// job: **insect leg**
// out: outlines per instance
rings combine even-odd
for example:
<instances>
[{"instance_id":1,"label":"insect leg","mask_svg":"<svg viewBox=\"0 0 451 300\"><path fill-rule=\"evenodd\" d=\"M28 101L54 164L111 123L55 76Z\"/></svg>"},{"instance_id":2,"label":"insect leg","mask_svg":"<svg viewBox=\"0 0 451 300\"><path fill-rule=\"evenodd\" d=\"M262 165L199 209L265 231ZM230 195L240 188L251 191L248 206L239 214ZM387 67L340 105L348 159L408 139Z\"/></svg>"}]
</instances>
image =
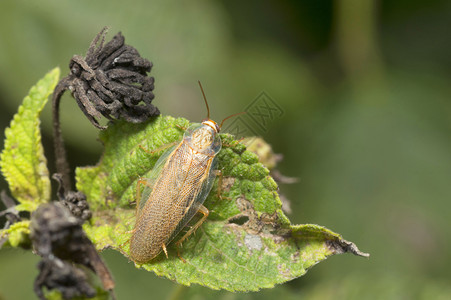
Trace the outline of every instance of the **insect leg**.
<instances>
[{"instance_id":1,"label":"insect leg","mask_svg":"<svg viewBox=\"0 0 451 300\"><path fill-rule=\"evenodd\" d=\"M175 243L176 247L180 247L182 242L196 230L207 218L209 214L209 210L205 207L206 206L200 205L198 212L199 212L203 214L202 218L198 221L184 234L182 238ZM178 250L178 255L180 259L184 262L186 261L183 259Z\"/></svg>"},{"instance_id":2,"label":"insect leg","mask_svg":"<svg viewBox=\"0 0 451 300\"><path fill-rule=\"evenodd\" d=\"M187 127L181 126L177 124L175 126L184 131L188 130L187 129Z\"/></svg>"},{"instance_id":3,"label":"insect leg","mask_svg":"<svg viewBox=\"0 0 451 300\"><path fill-rule=\"evenodd\" d=\"M229 144L230 143L225 143L224 141L223 145L225 147L233 147L237 145L243 141L244 139L244 137L242 137L238 140L234 141L233 142Z\"/></svg>"},{"instance_id":4,"label":"insect leg","mask_svg":"<svg viewBox=\"0 0 451 300\"><path fill-rule=\"evenodd\" d=\"M207 218L209 214L209 210L205 207L206 206L200 205L198 212L202 213L203 214L202 218L193 225L184 235L180 240L176 242L177 245L181 244L184 240L196 230Z\"/></svg>"},{"instance_id":5,"label":"insect leg","mask_svg":"<svg viewBox=\"0 0 451 300\"><path fill-rule=\"evenodd\" d=\"M162 244L162 248L166 256L166 258L168 258L168 254L167 249L165 245L166 244Z\"/></svg>"},{"instance_id":6,"label":"insect leg","mask_svg":"<svg viewBox=\"0 0 451 300\"><path fill-rule=\"evenodd\" d=\"M183 263L186 263L186 260L181 256L180 251L180 247L177 247L177 254L179 258L180 259L181 259Z\"/></svg>"},{"instance_id":7,"label":"insect leg","mask_svg":"<svg viewBox=\"0 0 451 300\"><path fill-rule=\"evenodd\" d=\"M150 185L149 182L141 178L140 178L137 183L136 196L136 207L138 210L140 206L141 194L141 185L143 185L147 186L151 188L153 188L154 187Z\"/></svg>"},{"instance_id":8,"label":"insect leg","mask_svg":"<svg viewBox=\"0 0 451 300\"><path fill-rule=\"evenodd\" d=\"M129 244L131 239L129 237L127 240L119 245L119 248L122 253L125 253L124 246L128 244ZM125 233L128 233L126 234L133 233L134 233L135 229L132 230Z\"/></svg>"}]
</instances>

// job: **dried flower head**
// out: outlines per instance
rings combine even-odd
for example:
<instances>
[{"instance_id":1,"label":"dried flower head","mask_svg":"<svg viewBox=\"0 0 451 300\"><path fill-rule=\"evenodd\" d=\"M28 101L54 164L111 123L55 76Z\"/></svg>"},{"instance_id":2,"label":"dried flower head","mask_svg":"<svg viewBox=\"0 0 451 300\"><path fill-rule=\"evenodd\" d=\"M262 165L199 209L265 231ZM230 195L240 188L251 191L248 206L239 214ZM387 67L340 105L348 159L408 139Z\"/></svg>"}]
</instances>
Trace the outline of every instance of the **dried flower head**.
<instances>
[{"instance_id":1,"label":"dried flower head","mask_svg":"<svg viewBox=\"0 0 451 300\"><path fill-rule=\"evenodd\" d=\"M159 115L159 110L151 104L154 97L153 91L154 87L154 78L146 75L152 69L152 63L141 57L136 49L124 43L124 38L121 33L116 34L111 41L105 44L106 27L93 39L85 58L75 55L70 62L70 74L67 79L69 88L80 107L92 124L99 128L104 128L99 125L97 118L102 115L110 120L121 118L129 122L137 123L142 122L153 116Z\"/></svg>"},{"instance_id":2,"label":"dried flower head","mask_svg":"<svg viewBox=\"0 0 451 300\"><path fill-rule=\"evenodd\" d=\"M63 299L72 299L76 297L85 298L91 298L96 296L96 290L88 284L88 277L82 269L78 268L69 262L63 261L57 258L43 258L38 264L39 273L34 283L34 290L39 299L43 300L47 299L43 291L44 286L48 290L58 290L61 294Z\"/></svg>"},{"instance_id":3,"label":"dried flower head","mask_svg":"<svg viewBox=\"0 0 451 300\"><path fill-rule=\"evenodd\" d=\"M124 43L124 38L121 33L116 34L113 39L105 44L106 26L92 41L85 58L76 54L70 61L70 74L61 80L55 88L52 101L54 140L57 172L61 174L64 187L68 192L71 188L71 181L69 175L69 165L67 161L61 130L59 111L60 99L66 90L70 90L80 108L93 125L100 129L107 128L99 124L99 119L103 116L110 120L122 119L128 122L137 123L143 122L152 117L160 114L158 108L152 105L154 84L154 78L147 75L152 67L152 63L141 57L136 49Z\"/></svg>"},{"instance_id":4,"label":"dried flower head","mask_svg":"<svg viewBox=\"0 0 451 300\"><path fill-rule=\"evenodd\" d=\"M50 289L57 289L64 295L92 295L93 289L89 287L83 270L77 264L82 265L94 271L99 277L105 290L112 291L114 287L114 282L109 271L96 250L95 247L83 231L82 226L83 220L77 218L69 211L65 205L60 202L47 203L42 204L32 213L30 225L32 243L35 250L43 259L39 265L40 273L36 279L35 284L35 291L42 300L42 287L46 287Z\"/></svg>"},{"instance_id":5,"label":"dried flower head","mask_svg":"<svg viewBox=\"0 0 451 300\"><path fill-rule=\"evenodd\" d=\"M86 196L83 192L77 191L66 191L64 187L62 175L58 173L54 173L52 176L53 179L57 181L58 185L57 193L58 201L64 205L72 214L74 216L83 222L84 221L89 220L92 216Z\"/></svg>"}]
</instances>

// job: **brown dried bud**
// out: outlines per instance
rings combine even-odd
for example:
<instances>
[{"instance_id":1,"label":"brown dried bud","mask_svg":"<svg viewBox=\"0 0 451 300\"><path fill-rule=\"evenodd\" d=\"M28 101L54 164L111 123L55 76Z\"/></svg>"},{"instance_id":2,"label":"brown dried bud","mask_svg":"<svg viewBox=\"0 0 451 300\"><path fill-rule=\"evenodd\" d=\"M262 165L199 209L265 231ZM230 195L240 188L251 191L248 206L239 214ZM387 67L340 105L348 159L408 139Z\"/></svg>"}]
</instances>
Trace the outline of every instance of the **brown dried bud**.
<instances>
[{"instance_id":1,"label":"brown dried bud","mask_svg":"<svg viewBox=\"0 0 451 300\"><path fill-rule=\"evenodd\" d=\"M141 57L136 49L123 43L125 40L121 33L116 34L111 41L105 44L106 27L92 41L85 58L77 55L72 58L69 65L71 71L67 78L66 87L70 89L79 106L94 126L104 128L98 124L98 118L102 115L110 120L123 119L128 122L137 123L144 122L150 117L159 115L159 109L152 105L154 84L154 78L146 75L152 69L152 63Z\"/></svg>"},{"instance_id":2,"label":"brown dried bud","mask_svg":"<svg viewBox=\"0 0 451 300\"><path fill-rule=\"evenodd\" d=\"M83 275L84 271L75 264L82 265L90 269L99 276L105 290L112 291L114 287L114 282L109 271L97 252L94 246L84 232L81 225L83 221L73 216L66 206L59 202L48 203L42 204L32 213L30 227L33 247L37 253L43 258L42 262L38 265L40 272L35 282L35 291L42 300L42 287L46 287L50 289L58 289L63 295L92 295L93 290L86 281L87 277Z\"/></svg>"}]
</instances>

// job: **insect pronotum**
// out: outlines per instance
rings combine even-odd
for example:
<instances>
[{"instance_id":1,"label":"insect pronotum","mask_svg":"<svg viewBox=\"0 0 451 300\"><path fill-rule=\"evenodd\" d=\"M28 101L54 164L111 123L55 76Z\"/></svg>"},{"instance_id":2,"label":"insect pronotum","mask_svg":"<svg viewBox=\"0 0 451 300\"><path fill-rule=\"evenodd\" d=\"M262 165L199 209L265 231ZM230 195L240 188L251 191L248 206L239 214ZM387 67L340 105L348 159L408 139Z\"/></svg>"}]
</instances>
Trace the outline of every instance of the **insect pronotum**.
<instances>
[{"instance_id":1,"label":"insect pronotum","mask_svg":"<svg viewBox=\"0 0 451 300\"><path fill-rule=\"evenodd\" d=\"M153 259L163 250L167 256L166 247L187 224L197 212L202 213L203 217L185 233L175 244L179 245L205 221L210 211L203 204L212 187L216 173L215 169L217 153L221 150L222 144L219 134L220 129L225 120L235 115L230 116L223 120L220 125L209 118L209 107L202 87L199 83L207 108L208 116L201 124L193 124L185 131L182 141L165 152L156 163L149 178L139 180L137 190L136 222L130 242L130 258L137 263L144 263ZM140 188L143 184L145 187L141 193Z\"/></svg>"}]
</instances>

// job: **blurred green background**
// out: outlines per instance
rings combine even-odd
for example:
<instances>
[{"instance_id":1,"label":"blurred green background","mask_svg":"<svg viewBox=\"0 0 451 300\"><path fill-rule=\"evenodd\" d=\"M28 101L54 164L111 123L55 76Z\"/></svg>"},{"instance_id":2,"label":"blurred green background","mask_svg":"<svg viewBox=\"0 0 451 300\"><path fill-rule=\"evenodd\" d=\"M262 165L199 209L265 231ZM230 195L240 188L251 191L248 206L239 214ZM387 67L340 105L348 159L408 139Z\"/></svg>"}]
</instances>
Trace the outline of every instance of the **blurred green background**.
<instances>
[{"instance_id":1,"label":"blurred green background","mask_svg":"<svg viewBox=\"0 0 451 300\"><path fill-rule=\"evenodd\" d=\"M133 267L124 257L110 250L103 254L116 279L118 299L273 299L280 296L286 299L451 299L451 188L451 34L451 2L444 0L422 1L367 1L353 0L331 1L173 1L119 1L1 0L0 8L0 127L5 128L31 86L53 67L60 66L64 75L68 73L68 63L73 54L85 54L90 42L103 26L111 26L108 39L121 30L129 44L154 63L152 74L156 79L155 103L163 113L199 121L207 115L196 80L201 80L209 100L213 119L218 120L243 110L264 90L285 112L260 134L285 158L279 165L281 173L301 179L297 184L280 186L281 192L291 200L292 212L289 216L293 223L316 223L332 229L358 245L362 251L371 253L370 260L348 255L335 256L316 266L303 277L269 290L246 294L212 291L202 287L182 288L170 281ZM75 102L66 95L62 105L63 130L72 166L95 164L102 150L96 131L77 108ZM38 258L25 251L5 249L0 251L0 299L34 299L32 288ZM43 131L46 154L52 167L50 111L48 106L43 115ZM5 181L1 180L1 189L7 188Z\"/></svg>"}]
</instances>

